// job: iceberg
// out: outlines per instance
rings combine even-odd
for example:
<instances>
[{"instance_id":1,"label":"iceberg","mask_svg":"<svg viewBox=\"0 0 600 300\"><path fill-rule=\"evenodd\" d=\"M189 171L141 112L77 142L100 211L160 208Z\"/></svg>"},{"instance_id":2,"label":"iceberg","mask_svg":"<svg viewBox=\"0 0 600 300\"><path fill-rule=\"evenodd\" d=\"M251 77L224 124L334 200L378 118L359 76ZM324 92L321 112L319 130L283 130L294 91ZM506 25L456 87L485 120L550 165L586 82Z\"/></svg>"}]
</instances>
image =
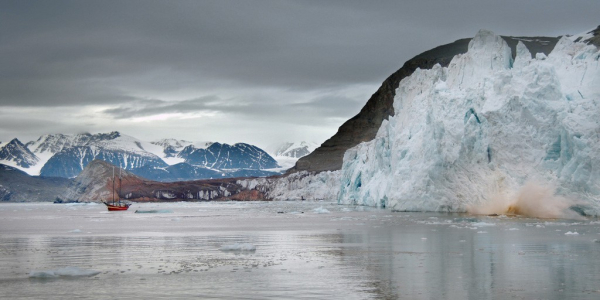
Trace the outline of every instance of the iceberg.
<instances>
[{"instance_id":1,"label":"iceberg","mask_svg":"<svg viewBox=\"0 0 600 300\"><path fill-rule=\"evenodd\" d=\"M577 42L563 36L548 56L539 54L532 55L524 44L519 42L514 60L510 48L502 38L489 31L482 30L470 41L467 53L455 56L447 67L435 66L429 70L418 69L400 82L394 101L395 115L383 122L374 140L359 144L345 153L340 178L340 190L336 201L341 204L376 206L401 211L433 211L466 212L471 208L495 202L505 203L504 208L494 213L503 214L510 209L514 199L522 198L523 188L534 183L548 190L561 201L578 207L584 214L598 215L600 208L600 52L595 46ZM543 205L547 202L534 193L528 192Z\"/></svg>"}]
</instances>

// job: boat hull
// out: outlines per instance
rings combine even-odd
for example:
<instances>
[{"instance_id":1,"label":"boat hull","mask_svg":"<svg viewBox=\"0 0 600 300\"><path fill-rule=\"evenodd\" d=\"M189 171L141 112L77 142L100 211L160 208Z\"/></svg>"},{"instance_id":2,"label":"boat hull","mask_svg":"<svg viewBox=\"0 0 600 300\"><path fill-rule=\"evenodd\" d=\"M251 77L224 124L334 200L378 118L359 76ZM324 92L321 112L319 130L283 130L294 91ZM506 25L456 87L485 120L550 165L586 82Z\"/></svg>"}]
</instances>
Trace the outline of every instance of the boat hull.
<instances>
[{"instance_id":1,"label":"boat hull","mask_svg":"<svg viewBox=\"0 0 600 300\"><path fill-rule=\"evenodd\" d=\"M107 207L108 211L125 211L129 209L130 204L126 204L114 205L106 203L104 203Z\"/></svg>"}]
</instances>

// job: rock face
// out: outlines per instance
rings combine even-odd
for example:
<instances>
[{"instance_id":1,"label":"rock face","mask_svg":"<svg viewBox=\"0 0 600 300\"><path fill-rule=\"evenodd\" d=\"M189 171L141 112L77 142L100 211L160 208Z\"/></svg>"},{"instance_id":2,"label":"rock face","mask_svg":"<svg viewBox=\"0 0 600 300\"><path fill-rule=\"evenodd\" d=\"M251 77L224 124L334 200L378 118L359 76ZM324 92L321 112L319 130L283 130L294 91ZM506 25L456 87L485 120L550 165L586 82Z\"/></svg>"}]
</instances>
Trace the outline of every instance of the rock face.
<instances>
[{"instance_id":1,"label":"rock face","mask_svg":"<svg viewBox=\"0 0 600 300\"><path fill-rule=\"evenodd\" d=\"M386 79L378 90L374 93L360 112L341 126L336 134L325 142L312 153L298 160L295 166L288 170L287 174L299 171L306 171L315 172L341 170L344 152L362 142L370 141L374 139L383 121L394 114L393 100L400 81L414 72L417 68L424 69L430 69L435 65L447 66L455 55L465 53L471 39L461 39L449 44L437 47L416 56L404 64L401 68ZM554 37L535 37L531 38L503 37L514 51L520 39L533 53L541 52L547 54L552 50L558 39Z\"/></svg>"},{"instance_id":2,"label":"rock face","mask_svg":"<svg viewBox=\"0 0 600 300\"><path fill-rule=\"evenodd\" d=\"M408 211L465 211L477 206L507 200L508 205L514 199L523 200L523 190L531 182L538 182L541 187L555 188L557 192L539 193L539 188L528 188L533 206L545 208L557 202L580 205L580 210L588 214L598 214L600 210L600 189L597 184L600 179L600 86L599 51L597 47L584 43L572 42L579 37L562 37L548 55L530 49L526 43L518 43L513 51L505 39L483 30L469 42L468 52L455 57L447 67L435 66L429 70L418 70L401 81L394 102L395 115L382 123L375 139L349 149L344 156L339 203L379 206ZM556 201L555 196L564 199Z\"/></svg>"},{"instance_id":3,"label":"rock face","mask_svg":"<svg viewBox=\"0 0 600 300\"><path fill-rule=\"evenodd\" d=\"M0 147L0 161L1 161L25 168L29 168L37 163L39 159L23 144L19 140L15 138L8 143Z\"/></svg>"},{"instance_id":4,"label":"rock face","mask_svg":"<svg viewBox=\"0 0 600 300\"><path fill-rule=\"evenodd\" d=\"M72 180L61 178L30 176L24 172L12 167L0 164L0 201L15 202L31 202L54 201L63 197L66 189Z\"/></svg>"},{"instance_id":5,"label":"rock face","mask_svg":"<svg viewBox=\"0 0 600 300\"><path fill-rule=\"evenodd\" d=\"M198 201L221 200L265 200L264 194L259 191L249 191L236 182L235 178L211 180L204 180L168 183L152 181L139 177L128 171L122 170L106 162L99 160L94 160L74 179L67 189L65 196L65 201L111 201L113 197L113 167L115 172L114 195L115 199L129 200L138 202L151 201Z\"/></svg>"}]
</instances>

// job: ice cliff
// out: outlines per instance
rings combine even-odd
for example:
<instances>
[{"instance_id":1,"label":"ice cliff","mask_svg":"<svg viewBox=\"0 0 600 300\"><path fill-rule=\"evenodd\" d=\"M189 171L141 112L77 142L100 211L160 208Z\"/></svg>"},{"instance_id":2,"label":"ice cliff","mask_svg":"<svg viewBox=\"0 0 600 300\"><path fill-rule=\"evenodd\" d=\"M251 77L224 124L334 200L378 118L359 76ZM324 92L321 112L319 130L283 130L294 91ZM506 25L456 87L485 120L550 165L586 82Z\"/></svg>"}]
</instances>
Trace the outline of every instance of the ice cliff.
<instances>
[{"instance_id":1,"label":"ice cliff","mask_svg":"<svg viewBox=\"0 0 600 300\"><path fill-rule=\"evenodd\" d=\"M238 180L237 184L248 190L257 190L265 194L266 198L272 200L329 200L336 199L339 193L340 171L327 171L318 173L305 171L300 171L286 176L261 178L243 179Z\"/></svg>"},{"instance_id":2,"label":"ice cliff","mask_svg":"<svg viewBox=\"0 0 600 300\"><path fill-rule=\"evenodd\" d=\"M465 211L469 207L502 198L512 198L527 182L534 182L557 189L556 193L580 205L587 213L598 214L600 208L600 69L598 48L563 36L548 56L540 53L532 55L523 43L518 43L514 61L510 48L502 38L489 31L482 30L471 40L467 53L455 56L447 67L435 66L429 70L418 69L400 82L394 101L395 115L383 122L374 140L360 144L345 153L341 175L341 187L338 197L338 203L382 206L398 210L437 211Z\"/></svg>"}]
</instances>

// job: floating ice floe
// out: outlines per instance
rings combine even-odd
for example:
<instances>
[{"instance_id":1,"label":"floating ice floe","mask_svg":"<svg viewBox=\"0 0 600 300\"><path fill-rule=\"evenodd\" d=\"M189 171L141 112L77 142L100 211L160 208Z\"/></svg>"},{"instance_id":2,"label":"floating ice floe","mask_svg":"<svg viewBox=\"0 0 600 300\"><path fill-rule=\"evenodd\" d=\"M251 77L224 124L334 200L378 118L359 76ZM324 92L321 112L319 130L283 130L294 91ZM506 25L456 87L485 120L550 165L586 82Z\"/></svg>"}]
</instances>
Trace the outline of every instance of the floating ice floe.
<instances>
[{"instance_id":1,"label":"floating ice floe","mask_svg":"<svg viewBox=\"0 0 600 300\"><path fill-rule=\"evenodd\" d=\"M30 278L38 278L42 279L47 278L72 277L89 277L94 276L100 274L100 272L95 270L83 269L77 267L69 266L67 267L53 270L31 271L29 275Z\"/></svg>"},{"instance_id":2,"label":"floating ice floe","mask_svg":"<svg viewBox=\"0 0 600 300\"><path fill-rule=\"evenodd\" d=\"M83 232L79 229L75 229L68 232L72 233L79 233Z\"/></svg>"},{"instance_id":3,"label":"floating ice floe","mask_svg":"<svg viewBox=\"0 0 600 300\"><path fill-rule=\"evenodd\" d=\"M314 212L318 214L326 214L331 212L325 208L321 207L313 209Z\"/></svg>"},{"instance_id":4,"label":"floating ice floe","mask_svg":"<svg viewBox=\"0 0 600 300\"><path fill-rule=\"evenodd\" d=\"M478 222L474 223L471 223L471 226L476 227L483 227L496 226L496 224L483 222Z\"/></svg>"},{"instance_id":5,"label":"floating ice floe","mask_svg":"<svg viewBox=\"0 0 600 300\"><path fill-rule=\"evenodd\" d=\"M577 232L573 232L569 231L564 234L566 235L579 235L579 233Z\"/></svg>"},{"instance_id":6,"label":"floating ice floe","mask_svg":"<svg viewBox=\"0 0 600 300\"><path fill-rule=\"evenodd\" d=\"M256 251L256 246L252 244L248 243L236 243L232 244L222 245L220 249L222 251L233 251L248 252L252 252Z\"/></svg>"}]
</instances>

